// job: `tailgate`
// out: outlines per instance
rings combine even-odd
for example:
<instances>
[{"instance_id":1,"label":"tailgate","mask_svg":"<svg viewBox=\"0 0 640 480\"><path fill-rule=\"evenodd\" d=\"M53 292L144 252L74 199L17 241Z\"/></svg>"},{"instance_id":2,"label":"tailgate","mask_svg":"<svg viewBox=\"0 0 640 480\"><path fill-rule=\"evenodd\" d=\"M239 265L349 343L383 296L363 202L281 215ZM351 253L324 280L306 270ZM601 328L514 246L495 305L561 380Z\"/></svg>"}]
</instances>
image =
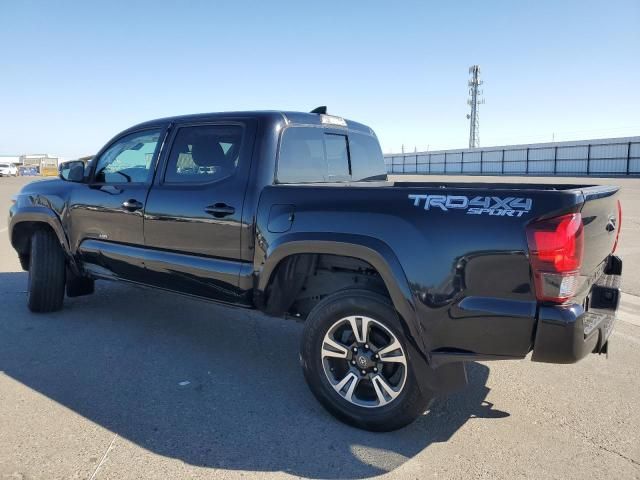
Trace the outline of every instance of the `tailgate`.
<instances>
[{"instance_id":1,"label":"tailgate","mask_svg":"<svg viewBox=\"0 0 640 480\"><path fill-rule=\"evenodd\" d=\"M584 203L581 212L584 228L584 253L581 274L585 280L581 294L584 295L588 294L591 287L603 274L609 255L614 251L621 225L621 212L619 202L619 188L599 186L582 189Z\"/></svg>"},{"instance_id":2,"label":"tailgate","mask_svg":"<svg viewBox=\"0 0 640 480\"><path fill-rule=\"evenodd\" d=\"M532 358L533 361L557 363L572 363L591 353L608 353L608 337L613 328L620 295L619 287L622 269L622 260L613 255L621 225L621 210L618 200L618 187L588 187L582 189L583 203L580 213L582 214L584 250L580 272L581 283L577 294L567 303L556 305L543 304L539 307L538 320Z\"/></svg>"}]
</instances>

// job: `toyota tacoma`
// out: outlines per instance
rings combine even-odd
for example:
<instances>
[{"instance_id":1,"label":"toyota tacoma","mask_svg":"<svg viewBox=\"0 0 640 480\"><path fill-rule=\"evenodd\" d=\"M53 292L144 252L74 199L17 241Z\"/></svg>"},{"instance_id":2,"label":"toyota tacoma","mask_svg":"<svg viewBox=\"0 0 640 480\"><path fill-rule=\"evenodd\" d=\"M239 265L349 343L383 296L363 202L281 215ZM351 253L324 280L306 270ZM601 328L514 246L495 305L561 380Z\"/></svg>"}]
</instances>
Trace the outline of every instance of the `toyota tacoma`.
<instances>
[{"instance_id":1,"label":"toyota tacoma","mask_svg":"<svg viewBox=\"0 0 640 480\"><path fill-rule=\"evenodd\" d=\"M64 297L92 294L95 279L125 281L305 322L299 355L306 380L316 398L340 420L371 431L401 428L422 414L435 396L466 385L466 362L525 358L538 362L573 363L591 353L606 353L620 296L621 259L615 255L621 223L618 187L516 183L396 182L388 180L380 145L368 126L331 115L322 106L310 113L272 111L200 114L154 120L129 128L110 140L87 165L77 160L61 165L60 178L31 183L23 188L10 207L9 237L28 276L28 306L34 313L61 310Z\"/></svg>"}]
</instances>

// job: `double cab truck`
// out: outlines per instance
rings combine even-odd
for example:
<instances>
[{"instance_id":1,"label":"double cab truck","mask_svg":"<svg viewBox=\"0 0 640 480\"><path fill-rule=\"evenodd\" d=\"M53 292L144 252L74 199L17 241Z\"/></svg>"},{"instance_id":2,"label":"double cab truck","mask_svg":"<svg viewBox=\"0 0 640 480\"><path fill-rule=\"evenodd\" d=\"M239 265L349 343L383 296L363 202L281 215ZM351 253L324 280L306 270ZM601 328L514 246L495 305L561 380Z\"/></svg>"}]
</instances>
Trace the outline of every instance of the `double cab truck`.
<instances>
[{"instance_id":1,"label":"double cab truck","mask_svg":"<svg viewBox=\"0 0 640 480\"><path fill-rule=\"evenodd\" d=\"M96 279L124 281L305 322L299 356L308 386L320 402L339 419L365 429L382 431L400 428L424 413L435 396L466 385L466 362L530 357L536 362L573 363L591 353L606 353L620 295L621 259L614 255L622 221L617 187L518 183L392 182L387 177L383 156L374 132L365 125L330 115L321 107L310 113L271 111L200 114L154 120L131 127L110 140L88 164L76 161L61 165L60 178L25 185L10 207L9 236L24 269L28 271L28 306L34 313L61 310L64 298L92 294Z\"/></svg>"}]
</instances>

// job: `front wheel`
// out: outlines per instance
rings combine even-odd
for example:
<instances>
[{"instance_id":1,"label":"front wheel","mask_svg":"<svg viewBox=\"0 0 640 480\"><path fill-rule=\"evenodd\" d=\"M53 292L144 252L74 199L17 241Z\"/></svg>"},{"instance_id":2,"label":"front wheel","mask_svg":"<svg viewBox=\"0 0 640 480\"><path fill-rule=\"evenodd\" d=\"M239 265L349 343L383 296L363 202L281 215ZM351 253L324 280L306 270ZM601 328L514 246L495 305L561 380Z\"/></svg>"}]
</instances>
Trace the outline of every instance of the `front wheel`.
<instances>
[{"instance_id":1,"label":"front wheel","mask_svg":"<svg viewBox=\"0 0 640 480\"><path fill-rule=\"evenodd\" d=\"M31 240L31 249L29 259L28 298L28 308L34 312L52 312L62 309L65 287L65 271L66 267L64 253L55 235L49 230L36 230L33 234Z\"/></svg>"},{"instance_id":2,"label":"front wheel","mask_svg":"<svg viewBox=\"0 0 640 480\"><path fill-rule=\"evenodd\" d=\"M426 410L433 396L419 386L413 361L417 361L409 354L408 341L404 334L397 314L387 298L372 292L361 290L347 290L329 296L319 303L312 311L306 321L301 348L301 360L306 380L311 390L324 407L340 420L357 427L375 431L391 431L402 427L412 422Z\"/></svg>"}]
</instances>

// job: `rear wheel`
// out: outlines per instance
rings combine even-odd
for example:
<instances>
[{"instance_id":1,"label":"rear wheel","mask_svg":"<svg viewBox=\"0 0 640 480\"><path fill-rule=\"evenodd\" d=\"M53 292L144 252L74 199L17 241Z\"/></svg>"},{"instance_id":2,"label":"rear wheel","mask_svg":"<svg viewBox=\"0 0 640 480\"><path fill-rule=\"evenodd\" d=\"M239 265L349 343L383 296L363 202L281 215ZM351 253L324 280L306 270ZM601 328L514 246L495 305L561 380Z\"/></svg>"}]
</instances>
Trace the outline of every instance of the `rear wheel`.
<instances>
[{"instance_id":1,"label":"rear wheel","mask_svg":"<svg viewBox=\"0 0 640 480\"><path fill-rule=\"evenodd\" d=\"M378 431L388 431L400 428L412 422L425 411L432 397L420 388L411 356L407 347L408 341L404 334L396 312L386 297L368 291L358 290L348 290L331 295L323 300L313 309L306 321L301 348L301 359L306 380L310 388L319 401L335 416L346 423L369 430Z\"/></svg>"},{"instance_id":2,"label":"rear wheel","mask_svg":"<svg viewBox=\"0 0 640 480\"><path fill-rule=\"evenodd\" d=\"M31 240L28 287L28 308L34 312L52 312L62 309L65 287L65 260L64 253L56 237L50 230L36 230L33 234Z\"/></svg>"}]
</instances>

